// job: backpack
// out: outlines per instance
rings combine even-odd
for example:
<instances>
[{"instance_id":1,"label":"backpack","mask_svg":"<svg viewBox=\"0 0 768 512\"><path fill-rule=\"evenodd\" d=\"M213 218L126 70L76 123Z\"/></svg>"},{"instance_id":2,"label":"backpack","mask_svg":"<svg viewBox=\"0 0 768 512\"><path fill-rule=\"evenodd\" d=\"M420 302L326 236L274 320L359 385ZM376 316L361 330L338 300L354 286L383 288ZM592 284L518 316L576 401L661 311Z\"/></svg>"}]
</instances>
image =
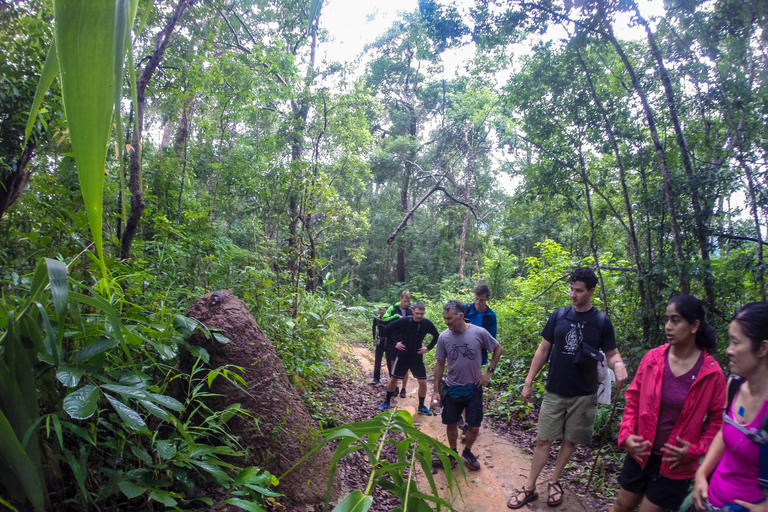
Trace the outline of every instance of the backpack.
<instances>
[{"instance_id":1,"label":"backpack","mask_svg":"<svg viewBox=\"0 0 768 512\"><path fill-rule=\"evenodd\" d=\"M602 337L603 331L604 333L605 322L607 315L601 311L598 310L595 327L599 332ZM560 307L555 312L556 315L555 320L555 328L566 316L568 312L570 312L573 306ZM595 359L599 362L604 360L604 356L601 358L596 356L597 350L593 349L587 355L591 358ZM551 355L554 348L554 341L553 341L548 355L547 362L551 362Z\"/></svg>"},{"instance_id":2,"label":"backpack","mask_svg":"<svg viewBox=\"0 0 768 512\"><path fill-rule=\"evenodd\" d=\"M728 416L731 405L737 391L744 382L743 378L733 375L728 388L727 406L723 414L724 422L728 423L744 433L748 439L756 443L760 446L759 459L759 468L758 483L764 497L768 499L768 413L764 416L759 427L756 432L750 431Z\"/></svg>"},{"instance_id":3,"label":"backpack","mask_svg":"<svg viewBox=\"0 0 768 512\"><path fill-rule=\"evenodd\" d=\"M491 316L487 314L483 316L482 323L482 327L487 331L489 331L490 324L491 320ZM464 306L464 318L466 323L471 323L467 318L473 307L474 303L470 303Z\"/></svg>"}]
</instances>

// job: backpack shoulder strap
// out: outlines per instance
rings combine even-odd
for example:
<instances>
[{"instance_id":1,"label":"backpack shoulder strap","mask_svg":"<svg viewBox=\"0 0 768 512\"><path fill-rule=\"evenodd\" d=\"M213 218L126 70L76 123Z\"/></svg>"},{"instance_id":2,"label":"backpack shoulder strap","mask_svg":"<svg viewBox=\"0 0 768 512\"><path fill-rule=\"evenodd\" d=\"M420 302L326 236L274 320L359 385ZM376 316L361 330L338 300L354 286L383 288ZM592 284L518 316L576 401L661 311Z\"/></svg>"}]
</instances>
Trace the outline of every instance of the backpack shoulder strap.
<instances>
[{"instance_id":1,"label":"backpack shoulder strap","mask_svg":"<svg viewBox=\"0 0 768 512\"><path fill-rule=\"evenodd\" d=\"M735 396L736 392L740 387L743 383L743 379L739 376L733 375L729 384L727 392L727 403L725 411L725 415L730 410L732 402Z\"/></svg>"}]
</instances>

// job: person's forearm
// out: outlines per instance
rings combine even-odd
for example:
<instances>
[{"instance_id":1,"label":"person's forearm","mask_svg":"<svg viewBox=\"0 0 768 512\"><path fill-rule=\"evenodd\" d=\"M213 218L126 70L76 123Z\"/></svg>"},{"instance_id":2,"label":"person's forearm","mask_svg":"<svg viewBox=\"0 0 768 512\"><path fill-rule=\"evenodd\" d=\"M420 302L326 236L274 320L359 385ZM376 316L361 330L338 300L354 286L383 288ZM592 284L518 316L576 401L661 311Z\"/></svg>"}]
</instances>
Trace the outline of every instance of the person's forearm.
<instances>
[{"instance_id":1,"label":"person's forearm","mask_svg":"<svg viewBox=\"0 0 768 512\"><path fill-rule=\"evenodd\" d=\"M549 353L549 347L545 347L543 343L538 347L531 364L528 375L525 380L525 384L531 385L536 376L541 370L545 364Z\"/></svg>"},{"instance_id":2,"label":"person's forearm","mask_svg":"<svg viewBox=\"0 0 768 512\"><path fill-rule=\"evenodd\" d=\"M609 368L615 372L615 366L618 364L624 365L623 361L619 352L616 350L612 351L608 357L606 362Z\"/></svg>"},{"instance_id":3,"label":"person's forearm","mask_svg":"<svg viewBox=\"0 0 768 512\"><path fill-rule=\"evenodd\" d=\"M725 449L724 443L722 437L722 428L714 438L704 459L700 466L696 471L697 475L701 475L707 478L712 474L723 456Z\"/></svg>"},{"instance_id":4,"label":"person's forearm","mask_svg":"<svg viewBox=\"0 0 768 512\"><path fill-rule=\"evenodd\" d=\"M445 361L438 360L435 364L434 381L434 392L439 393L440 384L441 382L445 367Z\"/></svg>"},{"instance_id":5,"label":"person's forearm","mask_svg":"<svg viewBox=\"0 0 768 512\"><path fill-rule=\"evenodd\" d=\"M499 344L497 344L493 351L491 359L489 363L489 368L493 368L495 369L500 359L500 358L504 351L503 347Z\"/></svg>"}]
</instances>

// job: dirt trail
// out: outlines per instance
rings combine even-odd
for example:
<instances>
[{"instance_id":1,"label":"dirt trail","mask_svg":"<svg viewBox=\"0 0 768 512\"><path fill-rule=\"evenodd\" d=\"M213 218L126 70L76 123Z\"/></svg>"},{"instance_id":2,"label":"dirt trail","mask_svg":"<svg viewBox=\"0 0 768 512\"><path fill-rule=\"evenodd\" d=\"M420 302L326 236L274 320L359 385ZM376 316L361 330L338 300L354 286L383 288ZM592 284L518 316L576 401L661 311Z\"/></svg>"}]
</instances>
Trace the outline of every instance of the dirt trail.
<instances>
[{"instance_id":1,"label":"dirt trail","mask_svg":"<svg viewBox=\"0 0 768 512\"><path fill-rule=\"evenodd\" d=\"M440 495L461 512L480 512L509 510L506 504L516 489L523 488L530 466L530 458L508 441L496 434L492 429L482 426L478 438L473 447L473 452L482 465L482 469L475 472L467 471L466 484L461 477L461 471L458 467L453 470L461 488L461 494L455 490L453 497L448 491L444 471L440 470L434 477L440 491ZM408 384L407 398L394 400L393 406L410 412L414 419L414 425L423 432L448 445L445 429L440 416L426 416L415 413L418 406L417 386L412 376ZM548 507L546 503L546 475L539 479L537 488L540 498L520 510L544 510L564 512L579 512L586 511L579 498L565 487L565 499L558 508ZM371 350L361 347L350 345L349 350L354 354L366 377L372 375L374 356ZM418 475L423 492L429 492L428 484L422 475ZM428 402L433 388L431 378L427 390ZM382 401L384 397L386 380L381 385ZM382 373L385 380L386 367ZM457 448L461 452L463 444Z\"/></svg>"}]
</instances>

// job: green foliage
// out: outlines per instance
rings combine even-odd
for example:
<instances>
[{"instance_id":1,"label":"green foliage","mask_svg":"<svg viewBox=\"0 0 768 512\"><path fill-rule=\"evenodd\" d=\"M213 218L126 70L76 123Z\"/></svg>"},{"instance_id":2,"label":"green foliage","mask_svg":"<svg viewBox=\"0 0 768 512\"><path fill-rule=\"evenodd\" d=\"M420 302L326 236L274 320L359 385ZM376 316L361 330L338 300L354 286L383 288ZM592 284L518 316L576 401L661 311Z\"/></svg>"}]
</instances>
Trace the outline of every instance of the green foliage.
<instances>
[{"instance_id":1,"label":"green foliage","mask_svg":"<svg viewBox=\"0 0 768 512\"><path fill-rule=\"evenodd\" d=\"M187 344L186 339L199 330L222 343L230 341L222 334L183 316L165 317L142 311L121 299L113 304L126 307L124 323L112 303L69 277L64 263L49 259L41 261L27 286L27 297L2 301L3 320L0 391L0 427L4 441L0 447L5 464L0 471L2 489L16 502L28 500L37 511L100 508L117 500L154 501L170 506L198 499L194 489L206 481L224 488L236 506L243 499L260 502L277 494L268 489L278 481L255 468L239 469L229 461L245 454L235 438L228 433L226 422L236 414L248 414L235 403L218 412L205 405L211 383L217 378L227 378L236 385L244 384L237 367L208 369L203 366L209 355L201 348ZM180 350L189 350L197 359L190 375L180 374L174 364ZM43 464L55 466L57 479L46 481ZM66 486L65 474L78 485ZM73 291L70 286L86 291L88 295ZM45 496L57 496L48 504Z\"/></svg>"},{"instance_id":2,"label":"green foliage","mask_svg":"<svg viewBox=\"0 0 768 512\"><path fill-rule=\"evenodd\" d=\"M403 505L393 511L414 510L420 511L448 509L455 512L454 508L438 495L438 490L432 474L433 457L437 457L444 467L450 467L449 454L458 460L457 453L414 427L411 415L405 411L392 411L380 414L369 420L343 425L325 432L324 437L304 458L311 456L317 450L331 442L338 441L331 463L326 502L326 511L338 464L341 459L357 451L363 450L371 467L369 481L365 490L354 490L335 506L332 512L363 512L370 509L373 503L373 493L376 487L380 486L388 490L398 497ZM412 478L417 461L429 484L432 495L419 492ZM386 444L396 447L397 461L392 463L381 455ZM456 483L452 471L446 471L448 490L452 493ZM462 474L467 478L462 466Z\"/></svg>"}]
</instances>

